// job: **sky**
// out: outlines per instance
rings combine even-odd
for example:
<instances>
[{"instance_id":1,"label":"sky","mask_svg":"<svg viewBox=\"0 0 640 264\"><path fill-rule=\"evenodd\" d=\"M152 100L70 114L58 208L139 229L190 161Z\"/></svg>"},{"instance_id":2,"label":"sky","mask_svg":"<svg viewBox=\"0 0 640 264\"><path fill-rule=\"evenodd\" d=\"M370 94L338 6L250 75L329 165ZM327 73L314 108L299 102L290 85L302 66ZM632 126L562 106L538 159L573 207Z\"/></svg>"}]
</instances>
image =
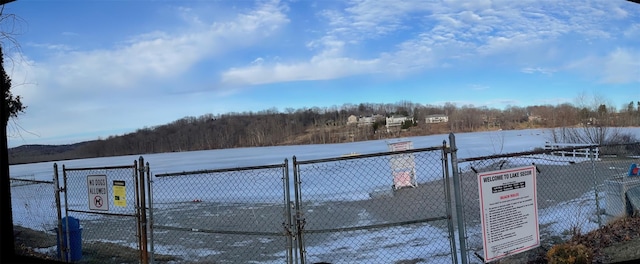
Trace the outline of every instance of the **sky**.
<instances>
[{"instance_id":1,"label":"sky","mask_svg":"<svg viewBox=\"0 0 640 264\"><path fill-rule=\"evenodd\" d=\"M166 124L183 117L277 109L284 112L286 108L340 107L346 104L413 102L431 106L450 103L502 109L509 106L551 105L599 100L619 109L631 102L640 101L640 4L622 0L580 1L576 0L540 1L483 0L403 1L398 0L310 1L296 0L220 1L118 0L72 1L19 0L5 5L4 14L15 14L18 19L4 19L0 25L15 41L2 39L6 69L12 81L12 94L21 96L27 111L11 121L8 130L10 147L31 144L68 144L129 133L141 128Z\"/></svg>"}]
</instances>

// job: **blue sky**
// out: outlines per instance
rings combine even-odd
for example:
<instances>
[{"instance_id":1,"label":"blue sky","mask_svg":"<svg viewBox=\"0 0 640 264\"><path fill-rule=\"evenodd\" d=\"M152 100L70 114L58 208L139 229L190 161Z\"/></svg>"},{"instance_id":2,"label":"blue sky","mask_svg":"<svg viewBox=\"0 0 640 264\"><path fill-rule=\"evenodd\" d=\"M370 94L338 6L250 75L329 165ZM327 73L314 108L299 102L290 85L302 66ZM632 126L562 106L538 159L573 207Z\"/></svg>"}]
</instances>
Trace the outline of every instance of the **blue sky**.
<instances>
[{"instance_id":1,"label":"blue sky","mask_svg":"<svg viewBox=\"0 0 640 264\"><path fill-rule=\"evenodd\" d=\"M11 147L27 144L66 144L132 132L139 128L161 125L186 116L263 110L271 108L339 107L345 104L372 103L393 103L404 100L422 104L441 105L447 102L493 108L598 101L620 109L630 101L640 101L640 5L623 0L593 1L563 0L522 1L500 0L388 1L382 0L328 1L153 1L149 0L127 1L39 1L19 0L7 5L4 12L16 14L21 20L4 22L3 30L13 29L20 48L4 40L6 66L14 86L13 93L21 96L28 107L26 113L13 120L9 129Z\"/></svg>"}]
</instances>

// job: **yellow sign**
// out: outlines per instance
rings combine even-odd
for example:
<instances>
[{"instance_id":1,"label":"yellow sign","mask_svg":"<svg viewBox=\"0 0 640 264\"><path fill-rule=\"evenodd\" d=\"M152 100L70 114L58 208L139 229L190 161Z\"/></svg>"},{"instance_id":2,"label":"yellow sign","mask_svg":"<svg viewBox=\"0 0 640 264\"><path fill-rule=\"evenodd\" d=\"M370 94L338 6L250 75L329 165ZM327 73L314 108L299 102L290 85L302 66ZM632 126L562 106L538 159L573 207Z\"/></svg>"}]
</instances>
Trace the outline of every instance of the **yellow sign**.
<instances>
[{"instance_id":1,"label":"yellow sign","mask_svg":"<svg viewBox=\"0 0 640 264\"><path fill-rule=\"evenodd\" d=\"M118 181L114 180L113 182L114 206L126 207L126 192L125 181Z\"/></svg>"}]
</instances>

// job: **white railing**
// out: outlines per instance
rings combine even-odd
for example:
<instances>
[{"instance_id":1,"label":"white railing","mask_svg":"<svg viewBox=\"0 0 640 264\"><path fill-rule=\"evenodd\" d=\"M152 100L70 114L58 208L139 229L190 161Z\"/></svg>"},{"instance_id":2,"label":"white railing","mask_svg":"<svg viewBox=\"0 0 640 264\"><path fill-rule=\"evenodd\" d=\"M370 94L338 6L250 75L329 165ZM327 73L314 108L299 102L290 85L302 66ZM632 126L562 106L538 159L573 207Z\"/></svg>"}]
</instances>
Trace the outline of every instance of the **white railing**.
<instances>
[{"instance_id":1,"label":"white railing","mask_svg":"<svg viewBox=\"0 0 640 264\"><path fill-rule=\"evenodd\" d=\"M566 149L552 152L551 154L564 157L571 157L590 158L591 153L590 148L588 144L582 144L560 143L554 143L546 142L544 149L547 150ZM595 147L593 152L595 160L598 160L600 155L598 147ZM585 146L587 148L577 148L577 147ZM571 148L574 147L573 149L566 150L567 148Z\"/></svg>"}]
</instances>

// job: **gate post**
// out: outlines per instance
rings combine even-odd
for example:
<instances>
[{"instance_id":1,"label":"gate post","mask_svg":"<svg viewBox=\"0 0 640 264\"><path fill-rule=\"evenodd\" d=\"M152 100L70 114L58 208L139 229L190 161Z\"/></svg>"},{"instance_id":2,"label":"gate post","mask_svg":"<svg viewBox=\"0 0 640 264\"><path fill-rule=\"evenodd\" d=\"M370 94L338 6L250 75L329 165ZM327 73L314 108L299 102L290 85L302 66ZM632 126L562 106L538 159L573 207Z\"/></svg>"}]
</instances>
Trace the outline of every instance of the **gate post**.
<instances>
[{"instance_id":1,"label":"gate post","mask_svg":"<svg viewBox=\"0 0 640 264\"><path fill-rule=\"evenodd\" d=\"M68 227L69 211L68 189L68 188L66 166L63 164L62 168L63 172L63 189L60 191L64 192L65 209L64 216L65 220L66 219L65 227ZM68 248L68 245L64 246L63 245L63 250L66 250L66 252L60 254L66 254L66 259L69 260L71 259L71 252ZM70 237L69 232L62 232L60 228L60 233L61 231L66 237L66 241L69 242L71 241ZM62 227L62 223L61 222L60 227Z\"/></svg>"},{"instance_id":2,"label":"gate post","mask_svg":"<svg viewBox=\"0 0 640 264\"><path fill-rule=\"evenodd\" d=\"M139 167L137 173L139 183L138 188L139 186L139 202L138 206L139 216L139 223L140 245L141 263L144 264L150 263L148 261L147 238L147 225L146 210L145 179L145 168L143 156L139 156Z\"/></svg>"},{"instance_id":3,"label":"gate post","mask_svg":"<svg viewBox=\"0 0 640 264\"><path fill-rule=\"evenodd\" d=\"M153 224L154 226L153 211L153 205L152 180L150 172L150 166L148 161L145 166L146 176L147 182L146 183L148 191L148 205L149 211L148 213L149 217L147 222L149 223L148 227L149 239L149 250L148 248L150 263L154 263L154 255L155 251L154 247Z\"/></svg>"},{"instance_id":4,"label":"gate post","mask_svg":"<svg viewBox=\"0 0 640 264\"><path fill-rule=\"evenodd\" d=\"M443 140L442 153L442 159L441 157L443 175L445 195L446 205L447 224L449 235L450 244L452 256L452 263L458 263L457 259L456 248L455 230L453 225L452 208L452 203L451 190L450 179L448 158L447 151L447 146L446 141Z\"/></svg>"},{"instance_id":5,"label":"gate post","mask_svg":"<svg viewBox=\"0 0 640 264\"><path fill-rule=\"evenodd\" d=\"M451 159L452 170L453 174L454 190L456 210L456 218L458 226L458 232L460 248L460 255L462 264L468 264L468 259L466 250L466 233L464 220L462 188L460 180L460 176L458 168L457 149L455 140L455 136L452 132L449 135Z\"/></svg>"},{"instance_id":6,"label":"gate post","mask_svg":"<svg viewBox=\"0 0 640 264\"><path fill-rule=\"evenodd\" d=\"M300 207L302 202L301 193L301 184L298 165L296 156L293 156L294 181L295 189L294 187L295 199L295 206L296 236L298 241L299 261L300 264L305 264L305 257L306 251L304 247L303 235L303 231L305 223Z\"/></svg>"},{"instance_id":7,"label":"gate post","mask_svg":"<svg viewBox=\"0 0 640 264\"><path fill-rule=\"evenodd\" d=\"M55 162L53 166L54 170L54 189L55 199L57 214L57 229L56 227L57 235L57 245L61 245L59 246L62 247L66 244L63 243L64 237L63 239L62 224L62 214L60 194L65 188L60 188L59 183L59 177L58 166ZM60 260L64 260L63 254L59 254ZM68 255L66 259L70 259ZM65 252L66 254L66 247ZM62 252L62 250L59 251Z\"/></svg>"}]
</instances>

